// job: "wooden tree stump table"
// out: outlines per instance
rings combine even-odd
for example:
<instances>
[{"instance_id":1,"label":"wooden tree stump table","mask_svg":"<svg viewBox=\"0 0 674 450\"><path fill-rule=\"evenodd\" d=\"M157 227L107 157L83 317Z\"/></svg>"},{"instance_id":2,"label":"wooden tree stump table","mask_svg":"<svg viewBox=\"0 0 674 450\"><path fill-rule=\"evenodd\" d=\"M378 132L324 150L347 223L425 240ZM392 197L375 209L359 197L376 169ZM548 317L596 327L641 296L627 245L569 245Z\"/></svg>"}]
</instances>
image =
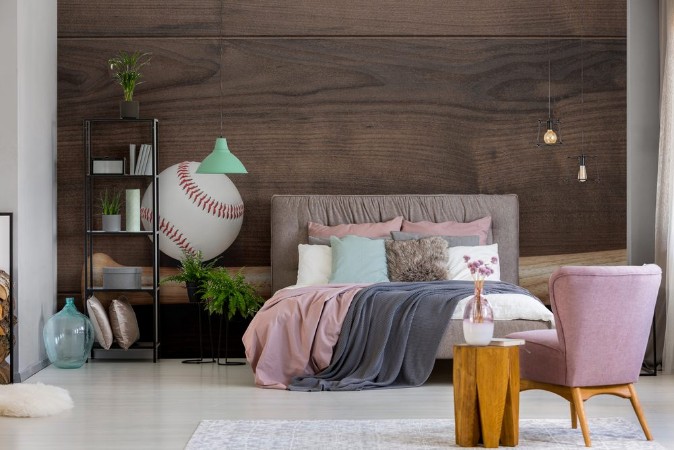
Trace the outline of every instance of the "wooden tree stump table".
<instances>
[{"instance_id":1,"label":"wooden tree stump table","mask_svg":"<svg viewBox=\"0 0 674 450\"><path fill-rule=\"evenodd\" d=\"M495 448L500 445L513 447L518 445L519 395L519 346L508 346L510 347L455 345L454 350L453 376L456 444L462 447L474 447L481 441L485 448Z\"/></svg>"}]
</instances>

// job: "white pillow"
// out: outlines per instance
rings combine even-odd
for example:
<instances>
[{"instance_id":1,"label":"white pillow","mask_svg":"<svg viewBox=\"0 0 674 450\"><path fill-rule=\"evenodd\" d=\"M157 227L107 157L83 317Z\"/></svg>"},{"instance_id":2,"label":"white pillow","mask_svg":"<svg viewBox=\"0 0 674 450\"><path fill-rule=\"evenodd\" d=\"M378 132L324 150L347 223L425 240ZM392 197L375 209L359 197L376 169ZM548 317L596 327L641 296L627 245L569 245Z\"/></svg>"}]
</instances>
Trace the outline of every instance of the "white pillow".
<instances>
[{"instance_id":1,"label":"white pillow","mask_svg":"<svg viewBox=\"0 0 674 450\"><path fill-rule=\"evenodd\" d=\"M299 256L297 285L317 285L328 284L332 273L332 250L330 246L326 245L319 245L299 244L298 248Z\"/></svg>"},{"instance_id":2,"label":"white pillow","mask_svg":"<svg viewBox=\"0 0 674 450\"><path fill-rule=\"evenodd\" d=\"M484 279L494 281L500 281L500 259L496 265L491 263L492 256L498 258L498 244L478 246L458 246L449 248L448 271L450 280L474 280L467 266L464 256L468 256L470 261L481 260L489 264L489 267L495 272Z\"/></svg>"}]
</instances>

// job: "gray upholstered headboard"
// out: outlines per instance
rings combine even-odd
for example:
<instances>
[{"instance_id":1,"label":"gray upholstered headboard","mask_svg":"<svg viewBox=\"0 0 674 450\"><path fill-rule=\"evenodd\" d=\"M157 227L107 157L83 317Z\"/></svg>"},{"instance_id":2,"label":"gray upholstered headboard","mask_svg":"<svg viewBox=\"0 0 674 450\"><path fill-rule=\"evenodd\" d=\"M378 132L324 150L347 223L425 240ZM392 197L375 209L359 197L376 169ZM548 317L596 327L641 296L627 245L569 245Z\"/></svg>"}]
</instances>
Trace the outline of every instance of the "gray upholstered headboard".
<instances>
[{"instance_id":1,"label":"gray upholstered headboard","mask_svg":"<svg viewBox=\"0 0 674 450\"><path fill-rule=\"evenodd\" d=\"M298 263L298 244L308 242L307 222L311 221L327 225L350 223L380 222L402 215L406 220L439 222L448 221L468 222L487 216L492 216L492 232L489 243L499 243L501 279L518 285L519 277L519 210L517 195L442 195L277 195L272 197L271 214L271 244L272 292L296 283Z\"/></svg>"}]
</instances>

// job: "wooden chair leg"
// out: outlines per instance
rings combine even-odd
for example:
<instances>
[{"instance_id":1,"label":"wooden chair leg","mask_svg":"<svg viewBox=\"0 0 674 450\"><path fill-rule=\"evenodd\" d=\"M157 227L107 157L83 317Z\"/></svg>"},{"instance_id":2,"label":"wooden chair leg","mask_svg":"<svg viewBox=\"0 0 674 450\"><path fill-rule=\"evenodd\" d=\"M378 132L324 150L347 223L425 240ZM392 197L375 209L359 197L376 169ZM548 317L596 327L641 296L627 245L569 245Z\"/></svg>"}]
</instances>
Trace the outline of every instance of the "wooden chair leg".
<instances>
[{"instance_id":1,"label":"wooden chair leg","mask_svg":"<svg viewBox=\"0 0 674 450\"><path fill-rule=\"evenodd\" d=\"M571 421L572 425L572 429L577 429L577 416L575 408L573 401L569 402L570 407Z\"/></svg>"},{"instance_id":2,"label":"wooden chair leg","mask_svg":"<svg viewBox=\"0 0 674 450\"><path fill-rule=\"evenodd\" d=\"M585 414L583 401L581 392L581 388L575 387L571 389L572 398L576 413L580 421L581 428L586 448L587 447L591 447L591 442L589 433L589 429L586 416Z\"/></svg>"},{"instance_id":3,"label":"wooden chair leg","mask_svg":"<svg viewBox=\"0 0 674 450\"><path fill-rule=\"evenodd\" d=\"M633 384L629 384L628 387L631 395L630 397L630 401L635 412L646 437L648 441L653 440L653 438L648 426L642 409L635 389Z\"/></svg>"}]
</instances>

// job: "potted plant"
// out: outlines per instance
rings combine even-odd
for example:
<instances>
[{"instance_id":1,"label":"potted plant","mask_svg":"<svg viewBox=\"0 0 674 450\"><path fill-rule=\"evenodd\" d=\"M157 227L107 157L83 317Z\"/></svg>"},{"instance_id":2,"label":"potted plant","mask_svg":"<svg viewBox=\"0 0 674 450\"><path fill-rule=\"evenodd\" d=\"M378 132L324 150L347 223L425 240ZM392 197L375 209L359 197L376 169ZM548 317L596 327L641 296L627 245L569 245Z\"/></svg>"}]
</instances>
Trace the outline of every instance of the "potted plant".
<instances>
[{"instance_id":1,"label":"potted plant","mask_svg":"<svg viewBox=\"0 0 674 450\"><path fill-rule=\"evenodd\" d=\"M109 193L107 189L101 194L100 198L102 217L102 227L103 231L121 231L121 216L120 212L121 208L121 192L115 192Z\"/></svg>"},{"instance_id":2,"label":"potted plant","mask_svg":"<svg viewBox=\"0 0 674 450\"><path fill-rule=\"evenodd\" d=\"M264 301L264 300L255 290L251 284L246 281L242 273L239 272L232 276L225 267L218 267L208 271L208 275L202 285L202 295L205 300L204 307L210 313L224 314L227 311L227 319L231 319L234 315L238 314L244 318L250 317L256 313Z\"/></svg>"},{"instance_id":3,"label":"potted plant","mask_svg":"<svg viewBox=\"0 0 674 450\"><path fill-rule=\"evenodd\" d=\"M151 58L151 54L138 51L131 53L121 51L107 62L114 73L114 78L122 87L124 94L124 100L120 102L120 116L122 119L127 118L139 119L139 103L133 100L134 91L136 86L143 82L138 80L142 77L140 69L149 63Z\"/></svg>"},{"instance_id":4,"label":"potted plant","mask_svg":"<svg viewBox=\"0 0 674 450\"><path fill-rule=\"evenodd\" d=\"M185 283L187 290L189 302L199 302L201 298L199 290L217 261L217 257L208 263L204 263L201 251L191 251L183 250L183 255L180 261L179 273L162 279L161 283L170 282Z\"/></svg>"}]
</instances>

